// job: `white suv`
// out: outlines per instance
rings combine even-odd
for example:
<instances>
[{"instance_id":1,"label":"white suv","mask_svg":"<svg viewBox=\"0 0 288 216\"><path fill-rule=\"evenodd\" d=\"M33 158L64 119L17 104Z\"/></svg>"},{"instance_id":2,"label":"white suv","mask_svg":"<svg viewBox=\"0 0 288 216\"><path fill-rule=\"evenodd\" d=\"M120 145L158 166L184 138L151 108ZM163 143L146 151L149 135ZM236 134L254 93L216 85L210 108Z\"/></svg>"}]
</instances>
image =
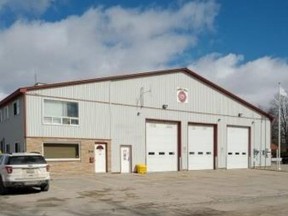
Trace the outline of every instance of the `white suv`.
<instances>
[{"instance_id":1,"label":"white suv","mask_svg":"<svg viewBox=\"0 0 288 216\"><path fill-rule=\"evenodd\" d=\"M49 166L46 161L44 157L40 154L36 153L13 153L11 154L0 154L0 194L4 194L7 193L7 189L11 188L24 187L40 187L41 191L48 191L49 189L50 174L49 173Z\"/></svg>"}]
</instances>

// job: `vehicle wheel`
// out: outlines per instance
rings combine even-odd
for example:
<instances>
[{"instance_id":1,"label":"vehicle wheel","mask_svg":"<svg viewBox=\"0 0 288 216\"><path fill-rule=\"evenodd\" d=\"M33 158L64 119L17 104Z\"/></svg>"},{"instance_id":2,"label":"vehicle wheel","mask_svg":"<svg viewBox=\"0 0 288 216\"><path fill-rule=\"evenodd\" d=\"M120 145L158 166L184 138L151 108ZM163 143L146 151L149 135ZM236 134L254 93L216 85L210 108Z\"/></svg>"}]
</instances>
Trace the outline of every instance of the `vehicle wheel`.
<instances>
[{"instance_id":1,"label":"vehicle wheel","mask_svg":"<svg viewBox=\"0 0 288 216\"><path fill-rule=\"evenodd\" d=\"M7 188L4 186L1 175L0 178L0 193L1 195L5 195L7 192Z\"/></svg>"},{"instance_id":2,"label":"vehicle wheel","mask_svg":"<svg viewBox=\"0 0 288 216\"><path fill-rule=\"evenodd\" d=\"M46 184L42 186L41 187L41 191L48 191L49 189L49 183Z\"/></svg>"}]
</instances>

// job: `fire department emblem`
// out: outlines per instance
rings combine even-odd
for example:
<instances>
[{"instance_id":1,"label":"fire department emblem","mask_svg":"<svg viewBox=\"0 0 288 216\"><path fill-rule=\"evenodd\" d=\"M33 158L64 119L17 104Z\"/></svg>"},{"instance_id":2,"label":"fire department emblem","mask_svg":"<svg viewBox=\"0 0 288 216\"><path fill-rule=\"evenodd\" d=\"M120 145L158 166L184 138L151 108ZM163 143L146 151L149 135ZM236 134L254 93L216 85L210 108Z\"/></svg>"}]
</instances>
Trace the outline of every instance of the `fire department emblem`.
<instances>
[{"instance_id":1,"label":"fire department emblem","mask_svg":"<svg viewBox=\"0 0 288 216\"><path fill-rule=\"evenodd\" d=\"M177 90L177 102L182 103L188 103L188 91L187 89L179 88Z\"/></svg>"}]
</instances>

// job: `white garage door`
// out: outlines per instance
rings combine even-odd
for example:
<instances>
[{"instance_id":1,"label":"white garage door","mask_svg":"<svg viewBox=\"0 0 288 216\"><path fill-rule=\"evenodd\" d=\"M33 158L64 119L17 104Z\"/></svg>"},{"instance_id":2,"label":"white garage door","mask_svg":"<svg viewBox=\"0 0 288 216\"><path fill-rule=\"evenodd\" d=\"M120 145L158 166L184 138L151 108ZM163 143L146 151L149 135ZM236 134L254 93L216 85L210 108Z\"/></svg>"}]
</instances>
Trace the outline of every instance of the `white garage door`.
<instances>
[{"instance_id":1,"label":"white garage door","mask_svg":"<svg viewBox=\"0 0 288 216\"><path fill-rule=\"evenodd\" d=\"M212 126L189 125L188 130L188 170L193 170L214 169L214 127Z\"/></svg>"},{"instance_id":2,"label":"white garage door","mask_svg":"<svg viewBox=\"0 0 288 216\"><path fill-rule=\"evenodd\" d=\"M148 172L159 171L178 171L177 154L177 143L178 137L177 130L177 124L167 123L157 123L151 122L146 124L146 144L147 150L146 148L147 170Z\"/></svg>"},{"instance_id":3,"label":"white garage door","mask_svg":"<svg viewBox=\"0 0 288 216\"><path fill-rule=\"evenodd\" d=\"M227 130L227 169L242 168L248 168L248 156L249 136L249 130L248 128L234 127L228 127Z\"/></svg>"}]
</instances>

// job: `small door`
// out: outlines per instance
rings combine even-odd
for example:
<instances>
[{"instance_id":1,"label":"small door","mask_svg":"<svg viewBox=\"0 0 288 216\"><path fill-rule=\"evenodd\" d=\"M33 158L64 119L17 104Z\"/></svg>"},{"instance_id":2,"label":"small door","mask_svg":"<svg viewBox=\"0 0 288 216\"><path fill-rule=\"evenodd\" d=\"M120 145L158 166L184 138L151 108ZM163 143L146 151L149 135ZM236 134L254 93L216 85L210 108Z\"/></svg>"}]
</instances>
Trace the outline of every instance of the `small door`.
<instances>
[{"instance_id":1,"label":"small door","mask_svg":"<svg viewBox=\"0 0 288 216\"><path fill-rule=\"evenodd\" d=\"M106 144L95 144L95 172L98 173L105 173L106 171Z\"/></svg>"},{"instance_id":2,"label":"small door","mask_svg":"<svg viewBox=\"0 0 288 216\"><path fill-rule=\"evenodd\" d=\"M131 171L131 147L129 146L121 146L120 150L121 156L121 173L130 173Z\"/></svg>"}]
</instances>

